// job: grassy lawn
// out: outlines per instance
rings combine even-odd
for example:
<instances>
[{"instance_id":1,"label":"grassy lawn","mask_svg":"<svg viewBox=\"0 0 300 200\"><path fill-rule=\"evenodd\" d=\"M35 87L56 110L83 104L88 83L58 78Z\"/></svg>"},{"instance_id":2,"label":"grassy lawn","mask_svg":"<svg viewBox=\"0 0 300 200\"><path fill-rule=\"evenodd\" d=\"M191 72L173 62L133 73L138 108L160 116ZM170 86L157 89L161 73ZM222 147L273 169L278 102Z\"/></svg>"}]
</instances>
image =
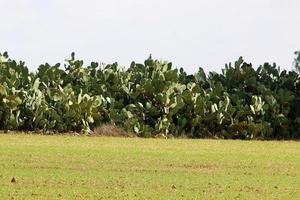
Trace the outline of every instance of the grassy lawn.
<instances>
[{"instance_id":1,"label":"grassy lawn","mask_svg":"<svg viewBox=\"0 0 300 200\"><path fill-rule=\"evenodd\" d=\"M0 134L0 199L300 199L300 142L248 141L202 140L171 139L167 140L161 139L117 138L70 136L10 135ZM14 176L16 180L15 184L10 181Z\"/></svg>"}]
</instances>

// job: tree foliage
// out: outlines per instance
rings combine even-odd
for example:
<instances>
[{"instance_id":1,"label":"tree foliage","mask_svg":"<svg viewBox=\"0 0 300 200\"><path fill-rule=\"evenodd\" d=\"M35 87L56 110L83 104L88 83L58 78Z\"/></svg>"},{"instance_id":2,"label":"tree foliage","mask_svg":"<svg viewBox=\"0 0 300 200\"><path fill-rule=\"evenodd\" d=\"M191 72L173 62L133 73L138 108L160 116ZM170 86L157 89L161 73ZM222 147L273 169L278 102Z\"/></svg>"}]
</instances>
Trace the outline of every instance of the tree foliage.
<instances>
[{"instance_id":1,"label":"tree foliage","mask_svg":"<svg viewBox=\"0 0 300 200\"><path fill-rule=\"evenodd\" d=\"M294 63L293 62L295 70L298 72L300 72L300 51L295 51L294 54L295 54Z\"/></svg>"}]
</instances>

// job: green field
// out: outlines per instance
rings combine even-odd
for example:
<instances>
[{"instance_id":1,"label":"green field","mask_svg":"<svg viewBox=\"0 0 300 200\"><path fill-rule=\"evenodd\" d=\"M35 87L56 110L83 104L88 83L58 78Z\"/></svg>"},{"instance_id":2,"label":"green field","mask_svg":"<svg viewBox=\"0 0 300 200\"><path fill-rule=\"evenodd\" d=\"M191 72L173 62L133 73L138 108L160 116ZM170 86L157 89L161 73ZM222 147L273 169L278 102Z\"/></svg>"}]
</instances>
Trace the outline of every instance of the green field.
<instances>
[{"instance_id":1,"label":"green field","mask_svg":"<svg viewBox=\"0 0 300 200\"><path fill-rule=\"evenodd\" d=\"M0 134L0 199L152 199L300 199L300 143L289 141L252 141L167 139L115 138L98 137L68 136L14 135ZM17 182L10 182L14 176Z\"/></svg>"}]
</instances>

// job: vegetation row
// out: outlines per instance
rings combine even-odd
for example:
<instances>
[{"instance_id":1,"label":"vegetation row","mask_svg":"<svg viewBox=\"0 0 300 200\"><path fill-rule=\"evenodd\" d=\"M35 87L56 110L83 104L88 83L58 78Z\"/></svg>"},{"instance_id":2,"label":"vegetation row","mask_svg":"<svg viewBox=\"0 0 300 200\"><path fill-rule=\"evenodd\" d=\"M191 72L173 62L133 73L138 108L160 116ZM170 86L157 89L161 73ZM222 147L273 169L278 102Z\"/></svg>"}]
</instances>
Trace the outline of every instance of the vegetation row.
<instances>
[{"instance_id":1,"label":"vegetation row","mask_svg":"<svg viewBox=\"0 0 300 200\"><path fill-rule=\"evenodd\" d=\"M7 53L0 54L0 129L9 130L47 131L64 132L73 131L89 133L102 124L113 124L139 136L146 137L161 134L179 136L183 135L198 138L208 137L225 138L258 139L287 139L300 138L300 81L299 74L294 71L281 70L274 64L265 63L257 68L239 58L236 62L225 65L221 73L210 72L207 75L201 67L194 75L189 75L182 69L173 68L171 63L152 59L151 55L143 64L132 62L128 68L121 67L116 63L106 65L93 62L85 67L82 60L76 60L74 52L62 67L59 63L53 66L46 63L39 66L36 72L30 72L23 61L18 62L9 58Z\"/></svg>"}]
</instances>

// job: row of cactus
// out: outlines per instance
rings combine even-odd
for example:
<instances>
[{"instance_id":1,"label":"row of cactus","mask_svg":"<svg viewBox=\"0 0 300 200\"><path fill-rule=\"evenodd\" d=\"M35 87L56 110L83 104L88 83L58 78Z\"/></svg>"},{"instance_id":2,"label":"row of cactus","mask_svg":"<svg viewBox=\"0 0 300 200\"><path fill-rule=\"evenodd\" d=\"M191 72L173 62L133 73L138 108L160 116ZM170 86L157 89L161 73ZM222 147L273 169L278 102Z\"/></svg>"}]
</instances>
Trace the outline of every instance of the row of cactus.
<instances>
[{"instance_id":1,"label":"row of cactus","mask_svg":"<svg viewBox=\"0 0 300 200\"><path fill-rule=\"evenodd\" d=\"M271 65L266 63L256 69L240 57L235 63L226 65L220 74L212 72L206 75L203 69L199 68L198 72L193 75L189 75L182 69L173 68L172 63L152 59L151 55L143 64L132 62L129 68L124 68L116 63L107 65L94 62L85 67L82 60L76 60L74 52L62 67L59 63L53 66L46 63L39 66L36 72L29 72L24 62L17 62L9 58L6 52L0 55L0 129L19 130L35 130L65 132L72 131L91 133L95 127L107 123L111 123L144 138L160 134L177 136L225 138L257 139L283 138L288 139L300 137L300 100L299 75L293 71L280 70L275 64Z\"/></svg>"}]
</instances>

